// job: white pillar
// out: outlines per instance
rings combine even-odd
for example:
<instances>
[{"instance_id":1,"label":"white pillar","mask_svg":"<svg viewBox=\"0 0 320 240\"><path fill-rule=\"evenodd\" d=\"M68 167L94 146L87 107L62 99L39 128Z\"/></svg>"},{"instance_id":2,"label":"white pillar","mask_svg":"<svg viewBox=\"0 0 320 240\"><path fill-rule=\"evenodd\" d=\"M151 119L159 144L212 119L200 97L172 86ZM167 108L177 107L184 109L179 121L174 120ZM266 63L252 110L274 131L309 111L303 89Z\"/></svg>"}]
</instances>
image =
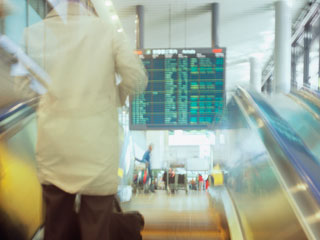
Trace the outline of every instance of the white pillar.
<instances>
[{"instance_id":1,"label":"white pillar","mask_svg":"<svg viewBox=\"0 0 320 240\"><path fill-rule=\"evenodd\" d=\"M287 1L282 0L275 3L275 50L274 54L275 58L274 63L275 61L274 76L275 76L273 86L273 91L286 93L290 93L291 67L291 10L289 6Z\"/></svg>"},{"instance_id":2,"label":"white pillar","mask_svg":"<svg viewBox=\"0 0 320 240\"><path fill-rule=\"evenodd\" d=\"M262 72L260 63L259 59L255 57L251 57L250 60L250 86L251 90L261 93L262 81Z\"/></svg>"}]
</instances>

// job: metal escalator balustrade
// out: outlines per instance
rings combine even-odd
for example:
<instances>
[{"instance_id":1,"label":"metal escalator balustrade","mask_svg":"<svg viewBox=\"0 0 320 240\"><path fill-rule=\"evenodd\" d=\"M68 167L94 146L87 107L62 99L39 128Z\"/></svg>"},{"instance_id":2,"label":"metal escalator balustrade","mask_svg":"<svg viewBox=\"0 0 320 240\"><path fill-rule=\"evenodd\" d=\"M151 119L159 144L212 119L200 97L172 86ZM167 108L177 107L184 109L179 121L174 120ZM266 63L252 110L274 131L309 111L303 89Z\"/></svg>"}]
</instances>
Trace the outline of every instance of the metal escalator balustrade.
<instances>
[{"instance_id":1,"label":"metal escalator balustrade","mask_svg":"<svg viewBox=\"0 0 320 240\"><path fill-rule=\"evenodd\" d=\"M0 218L7 216L7 221L15 230L28 239L32 239L32 237L40 227L43 221L42 200L41 187L38 180L36 172L35 153L36 125L34 108L38 101L34 99L29 101L18 103L13 106L0 110L0 213ZM6 232L9 229L1 229Z\"/></svg>"},{"instance_id":2,"label":"metal escalator balustrade","mask_svg":"<svg viewBox=\"0 0 320 240\"><path fill-rule=\"evenodd\" d=\"M292 94L300 99L308 105L316 114L320 115L320 93L316 91L313 91L304 87L305 88L303 88L299 90L292 90Z\"/></svg>"},{"instance_id":3,"label":"metal escalator balustrade","mask_svg":"<svg viewBox=\"0 0 320 240\"><path fill-rule=\"evenodd\" d=\"M246 124L237 125L231 124L237 127L232 131L230 144L230 152L234 153L230 156L226 166L229 173L227 177L226 185L234 202L234 207L238 216L238 221L242 227L244 239L251 239L268 240L275 237L282 240L298 238L299 239L308 239L289 202L281 180L278 176L277 167L272 163L276 158L276 162L281 163L283 169L289 172L289 176L295 172L288 162L286 157L282 152L277 142L273 139L255 106L253 101L239 94L239 96L235 96L232 100L239 109L239 116L235 118L228 118L232 122L241 120L242 117Z\"/></svg>"},{"instance_id":4,"label":"metal escalator balustrade","mask_svg":"<svg viewBox=\"0 0 320 240\"><path fill-rule=\"evenodd\" d=\"M291 94L286 95L296 103L305 109L312 117L318 121L320 121L320 111L316 110L311 106L309 105L313 103L307 103L310 102L303 97L292 94Z\"/></svg>"},{"instance_id":5,"label":"metal escalator balustrade","mask_svg":"<svg viewBox=\"0 0 320 240\"><path fill-rule=\"evenodd\" d=\"M320 235L319 200L319 186L320 182L319 167L314 157L306 147L303 142L299 137L288 125L272 108L261 96L255 93L249 93L240 88L237 92L237 101L248 114L248 121L255 125L258 132L272 158L272 163L275 167L276 172L278 172L277 176L286 191L286 195L289 202L298 218L298 219L309 239L319 239Z\"/></svg>"},{"instance_id":6,"label":"metal escalator balustrade","mask_svg":"<svg viewBox=\"0 0 320 240\"><path fill-rule=\"evenodd\" d=\"M274 136L278 141L286 155L287 155L296 168L300 174L309 185L315 197L320 205L320 167L316 159L308 149L304 143L301 139L287 123L272 109L270 105L263 100L258 94L251 93L252 98L256 102L260 109L264 114L266 124L268 124L270 130Z\"/></svg>"},{"instance_id":7,"label":"metal escalator balustrade","mask_svg":"<svg viewBox=\"0 0 320 240\"><path fill-rule=\"evenodd\" d=\"M39 99L40 98L34 98L27 101L17 103L1 110L0 111L0 135L3 134L11 128L19 123L21 123L30 116L35 113L35 109L38 103Z\"/></svg>"},{"instance_id":8,"label":"metal escalator balustrade","mask_svg":"<svg viewBox=\"0 0 320 240\"><path fill-rule=\"evenodd\" d=\"M318 161L319 166L320 164L320 116L320 112L318 112L311 107L304 98L293 94L277 94L268 98L267 101L273 108L279 116L285 120L288 125L297 133L308 149Z\"/></svg>"}]
</instances>

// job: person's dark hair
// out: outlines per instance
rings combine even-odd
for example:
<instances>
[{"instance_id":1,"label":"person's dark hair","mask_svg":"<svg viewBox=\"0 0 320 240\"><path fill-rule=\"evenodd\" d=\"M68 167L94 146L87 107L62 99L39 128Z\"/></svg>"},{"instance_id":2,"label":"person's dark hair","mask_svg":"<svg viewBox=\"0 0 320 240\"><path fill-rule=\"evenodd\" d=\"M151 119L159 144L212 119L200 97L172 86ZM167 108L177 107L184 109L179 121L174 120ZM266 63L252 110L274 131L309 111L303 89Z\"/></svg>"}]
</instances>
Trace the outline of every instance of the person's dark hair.
<instances>
[{"instance_id":1,"label":"person's dark hair","mask_svg":"<svg viewBox=\"0 0 320 240\"><path fill-rule=\"evenodd\" d=\"M14 222L13 221L1 208L0 210L0 239L3 240L27 240L27 235L25 226L22 224Z\"/></svg>"}]
</instances>

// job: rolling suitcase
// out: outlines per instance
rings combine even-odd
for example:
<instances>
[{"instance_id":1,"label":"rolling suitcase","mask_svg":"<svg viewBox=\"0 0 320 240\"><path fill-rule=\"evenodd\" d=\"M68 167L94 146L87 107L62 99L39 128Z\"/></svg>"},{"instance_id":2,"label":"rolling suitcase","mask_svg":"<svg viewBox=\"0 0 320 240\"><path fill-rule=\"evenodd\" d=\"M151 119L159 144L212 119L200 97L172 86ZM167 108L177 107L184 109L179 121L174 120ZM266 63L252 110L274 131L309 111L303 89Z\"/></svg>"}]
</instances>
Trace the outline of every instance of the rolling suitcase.
<instances>
[{"instance_id":1,"label":"rolling suitcase","mask_svg":"<svg viewBox=\"0 0 320 240\"><path fill-rule=\"evenodd\" d=\"M142 215L137 211L135 211L123 212L120 206L119 201L116 197L114 203L114 211L112 215L110 230L111 230L111 239L114 240L142 240L141 230L142 232L144 225L144 219Z\"/></svg>"}]
</instances>

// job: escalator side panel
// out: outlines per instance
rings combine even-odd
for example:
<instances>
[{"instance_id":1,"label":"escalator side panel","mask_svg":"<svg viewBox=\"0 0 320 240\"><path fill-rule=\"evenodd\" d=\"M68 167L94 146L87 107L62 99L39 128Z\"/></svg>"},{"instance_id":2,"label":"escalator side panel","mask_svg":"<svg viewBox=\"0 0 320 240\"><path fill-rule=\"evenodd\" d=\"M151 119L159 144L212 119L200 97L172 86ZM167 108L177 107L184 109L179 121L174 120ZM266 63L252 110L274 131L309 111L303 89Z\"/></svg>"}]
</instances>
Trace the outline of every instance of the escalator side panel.
<instances>
[{"instance_id":1,"label":"escalator side panel","mask_svg":"<svg viewBox=\"0 0 320 240\"><path fill-rule=\"evenodd\" d=\"M292 163L297 170L308 184L310 188L318 202L320 205L320 175L318 170L320 169L317 160L309 150L301 139L281 117L265 102L259 97L256 94L253 98L255 102L259 104L260 110L266 114L263 115L268 116L267 123L269 126L270 131L278 140L278 142L287 156L291 159Z\"/></svg>"},{"instance_id":2,"label":"escalator side panel","mask_svg":"<svg viewBox=\"0 0 320 240\"><path fill-rule=\"evenodd\" d=\"M12 133L1 137L0 144L0 209L6 213L14 224L20 226L20 230L26 233L29 239L30 239L41 225L43 221L43 211L41 187L37 178L35 158L36 122L35 115L33 115L25 125L20 130L11 129Z\"/></svg>"},{"instance_id":3,"label":"escalator side panel","mask_svg":"<svg viewBox=\"0 0 320 240\"><path fill-rule=\"evenodd\" d=\"M280 182L276 176L275 169L270 163L270 157L259 137L249 129L240 129L229 132L230 137L232 140L229 147L231 152L234 152L228 162L230 167L226 183L231 195L234 200L235 206L238 210L240 218L245 234L245 239L302 239L307 239L307 238L286 197Z\"/></svg>"},{"instance_id":4,"label":"escalator side panel","mask_svg":"<svg viewBox=\"0 0 320 240\"><path fill-rule=\"evenodd\" d=\"M279 184L288 205L295 214L288 219L288 223L292 220L298 221L300 224L297 229L303 230L308 239L318 239L320 236L320 219L316 216L319 212L319 203L315 196L316 193L311 190L312 186L310 186L318 176L313 176L313 179L307 179L307 174L313 174L315 171L308 171L306 175L303 170L310 168L309 162L315 163L316 161L303 143L290 127L286 125L278 115L263 102L262 107L257 105L260 100L254 102L252 97L247 92L240 88L238 92L238 96L235 97L241 110L250 126L250 131L255 132L257 136L257 140L253 139L250 147L246 146L240 147L233 144L233 148L248 149L252 149L256 148L256 141L261 141L265 147L267 152L270 156L267 161L271 166ZM302 152L300 156L306 157L308 159L300 159L296 156L292 156L288 150L293 146L286 146L292 144L293 138L299 145ZM298 161L300 169L294 163ZM238 163L244 162L242 157ZM232 166L230 172L236 168ZM277 123L271 126L270 122ZM260 96L255 95L254 98L259 98ZM319 169L319 166L315 165L316 169ZM246 135L241 138L245 139ZM296 157L295 160L291 158ZM280 120L280 122L274 120Z\"/></svg>"}]
</instances>

